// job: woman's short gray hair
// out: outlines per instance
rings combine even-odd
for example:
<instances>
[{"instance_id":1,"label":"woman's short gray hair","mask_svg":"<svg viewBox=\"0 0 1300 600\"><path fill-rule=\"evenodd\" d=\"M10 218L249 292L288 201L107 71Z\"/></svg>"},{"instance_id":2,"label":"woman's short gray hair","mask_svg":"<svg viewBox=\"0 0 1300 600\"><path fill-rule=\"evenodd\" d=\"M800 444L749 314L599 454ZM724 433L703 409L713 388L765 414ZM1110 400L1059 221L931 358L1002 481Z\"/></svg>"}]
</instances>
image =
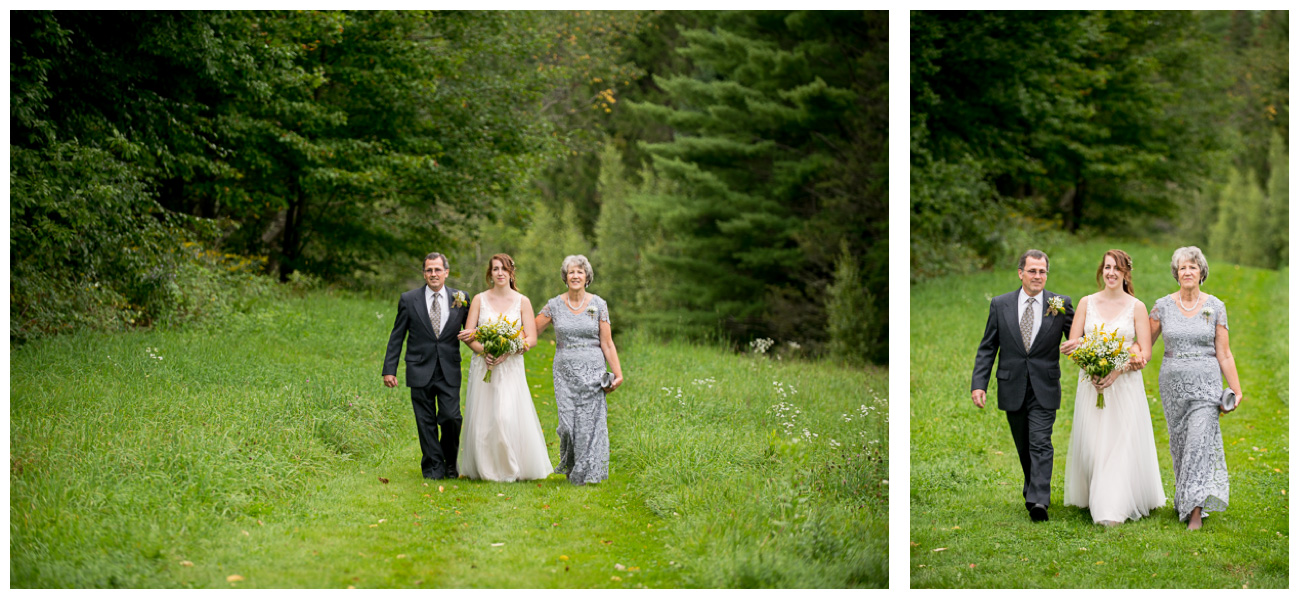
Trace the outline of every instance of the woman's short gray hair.
<instances>
[{"instance_id":1,"label":"woman's short gray hair","mask_svg":"<svg viewBox=\"0 0 1300 600\"><path fill-rule=\"evenodd\" d=\"M562 261L562 279L567 283L568 272L572 266L580 266L584 269L586 276L586 285L590 285L594 278L594 271L588 259L583 255L569 255Z\"/></svg>"},{"instance_id":2,"label":"woman's short gray hair","mask_svg":"<svg viewBox=\"0 0 1300 600\"><path fill-rule=\"evenodd\" d=\"M1195 246L1180 247L1174 251L1171 261L1171 271L1176 281L1178 281L1178 271L1180 263L1187 261L1195 262L1200 272L1200 283L1203 284L1208 276L1208 264L1201 250Z\"/></svg>"}]
</instances>

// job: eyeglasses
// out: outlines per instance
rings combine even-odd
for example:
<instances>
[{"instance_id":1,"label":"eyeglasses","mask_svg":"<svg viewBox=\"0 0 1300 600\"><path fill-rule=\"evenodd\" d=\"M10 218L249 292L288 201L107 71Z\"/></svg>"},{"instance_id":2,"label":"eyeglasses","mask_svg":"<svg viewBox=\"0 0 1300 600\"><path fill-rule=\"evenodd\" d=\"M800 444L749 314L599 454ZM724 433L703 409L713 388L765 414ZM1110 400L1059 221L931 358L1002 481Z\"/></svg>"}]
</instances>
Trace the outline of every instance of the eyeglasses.
<instances>
[{"instance_id":1,"label":"eyeglasses","mask_svg":"<svg viewBox=\"0 0 1300 600\"><path fill-rule=\"evenodd\" d=\"M435 269L431 268L429 269L424 269L423 273L430 274L442 272L447 272L443 269Z\"/></svg>"},{"instance_id":2,"label":"eyeglasses","mask_svg":"<svg viewBox=\"0 0 1300 600\"><path fill-rule=\"evenodd\" d=\"M1032 276L1044 276L1048 274L1048 271L1044 270L1034 269L1029 270L1022 271Z\"/></svg>"}]
</instances>

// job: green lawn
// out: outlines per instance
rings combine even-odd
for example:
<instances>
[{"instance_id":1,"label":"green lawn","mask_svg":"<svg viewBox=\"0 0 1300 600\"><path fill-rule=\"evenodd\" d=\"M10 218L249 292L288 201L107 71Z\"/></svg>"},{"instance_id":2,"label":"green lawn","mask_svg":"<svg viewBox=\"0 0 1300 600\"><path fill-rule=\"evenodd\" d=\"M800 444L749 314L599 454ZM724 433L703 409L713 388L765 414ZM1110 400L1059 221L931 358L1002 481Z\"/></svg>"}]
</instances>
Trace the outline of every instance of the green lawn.
<instances>
[{"instance_id":1,"label":"green lawn","mask_svg":"<svg viewBox=\"0 0 1300 600\"><path fill-rule=\"evenodd\" d=\"M1210 262L1210 277L1202 289L1227 303L1232 346L1248 403L1221 421L1231 481L1231 503L1227 512L1210 515L1201 532L1187 532L1172 507L1174 481L1157 378L1164 341L1157 342L1153 361L1143 372L1168 504L1142 520L1109 529L1093 524L1085 510L1062 506L1062 484L1074 406L1073 385L1066 385L1055 427L1051 522L1041 525L1029 522L1020 493L1022 475L1005 417L993 402L981 412L968 398L975 353L987 319L989 299L1018 287L1014 263L993 273L938 279L911 289L911 495L910 570L912 587L1037 587L1072 588L1157 587L1288 588L1288 355L1287 271L1275 272ZM1139 297L1150 307L1156 298L1177 289L1168 267L1173 247L1149 247L1114 240L1082 243L1068 248L1045 248L1052 260L1047 289L1078 299L1097 290L1093 275L1104 251L1116 246L1129 252L1135 260L1134 283ZM1069 384L1079 370L1062 356L1063 383Z\"/></svg>"},{"instance_id":2,"label":"green lawn","mask_svg":"<svg viewBox=\"0 0 1300 600\"><path fill-rule=\"evenodd\" d=\"M424 482L407 389L384 389L379 374L395 301L370 301L321 293L267 304L213 328L67 336L11 348L11 586L30 587L870 587L887 586L887 372L732 354L713 348L620 335L620 353L628 382L610 400L611 479L578 489L557 475L536 483ZM550 370L553 346L546 341L527 357L529 381L554 462L556 420Z\"/></svg>"}]
</instances>

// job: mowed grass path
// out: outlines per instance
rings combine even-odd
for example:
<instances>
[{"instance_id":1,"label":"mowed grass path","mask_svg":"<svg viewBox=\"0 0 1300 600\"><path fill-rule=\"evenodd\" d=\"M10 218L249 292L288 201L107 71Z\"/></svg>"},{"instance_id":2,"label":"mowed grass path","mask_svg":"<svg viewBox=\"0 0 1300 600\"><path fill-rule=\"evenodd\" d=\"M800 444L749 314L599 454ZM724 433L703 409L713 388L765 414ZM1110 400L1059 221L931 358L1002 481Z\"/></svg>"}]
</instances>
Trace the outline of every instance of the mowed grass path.
<instances>
[{"instance_id":1,"label":"mowed grass path","mask_svg":"<svg viewBox=\"0 0 1300 600\"><path fill-rule=\"evenodd\" d=\"M268 304L214 328L65 336L11 349L10 573L13 587L537 587L886 586L887 372L742 356L691 344L661 344L626 334L617 338L628 383L610 398L611 478L598 486L572 487L558 474L538 482L425 481L419 476L419 452L407 388L384 389L379 371L394 304L320 294ZM545 341L527 356L528 376L553 463L558 454L551 372L553 345ZM782 402L791 407L784 416L770 408Z\"/></svg>"},{"instance_id":2,"label":"mowed grass path","mask_svg":"<svg viewBox=\"0 0 1300 600\"><path fill-rule=\"evenodd\" d=\"M969 389L974 357L987 318L989 299L1018 287L1014 264L991 273L940 279L911 288L911 583L913 587L1032 587L1077 588L1152 587L1225 588L1288 587L1288 436L1289 431L1287 273L1216 264L1210 255L1210 276L1203 289L1226 302L1233 351L1248 403L1221 421L1232 491L1229 510L1209 516L1201 532L1187 532L1172 507L1174 480L1158 383L1163 340L1156 342L1154 360L1142 371L1150 406L1167 505L1143 519L1110 529L1093 524L1086 510L1063 506L1063 479L1073 417L1077 367L1062 355L1063 396L1053 435L1055 454L1049 524L1030 523L1020 494L1022 475L1004 413L991 404L982 411L971 405ZM1120 247L1135 258L1135 291L1149 308L1158 297L1176 290L1167 262L1175 247L1146 247L1130 242L1102 240L1065 248L1044 248L1051 258L1050 290L1078 299L1095 291L1095 269L1106 249ZM996 384L988 392L996 398Z\"/></svg>"}]
</instances>

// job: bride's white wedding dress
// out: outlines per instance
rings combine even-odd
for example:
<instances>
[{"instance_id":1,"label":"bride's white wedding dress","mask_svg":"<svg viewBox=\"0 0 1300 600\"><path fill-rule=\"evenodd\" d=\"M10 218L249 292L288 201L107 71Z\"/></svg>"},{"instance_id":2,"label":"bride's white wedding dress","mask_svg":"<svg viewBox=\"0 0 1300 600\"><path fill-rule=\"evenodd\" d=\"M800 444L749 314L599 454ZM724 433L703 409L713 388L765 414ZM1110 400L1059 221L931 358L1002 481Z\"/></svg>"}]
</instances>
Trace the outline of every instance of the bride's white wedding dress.
<instances>
[{"instance_id":1,"label":"bride's white wedding dress","mask_svg":"<svg viewBox=\"0 0 1300 600\"><path fill-rule=\"evenodd\" d=\"M1071 437L1067 458L1064 491L1064 504L1089 509L1093 522L1136 520L1149 514L1151 509L1163 506L1166 500L1162 485L1149 408L1146 398L1141 371L1129 371L1118 376L1112 385L1103 391L1105 408L1096 407L1097 393L1089 379L1078 383ZM1133 299L1114 319L1104 319L1093 300L1086 307L1085 332L1102 323L1108 331L1117 328L1131 346L1135 339L1134 310L1137 300Z\"/></svg>"},{"instance_id":2,"label":"bride's white wedding dress","mask_svg":"<svg viewBox=\"0 0 1300 600\"><path fill-rule=\"evenodd\" d=\"M493 368L490 382L482 381L487 369L485 359L475 354L470 363L464 420L461 434L458 472L470 478L497 481L511 481L545 479L553 470L540 424L527 383L523 355L512 355ZM520 319L521 295L505 313L497 313L485 295L481 300L477 326L482 325L503 314L512 320Z\"/></svg>"}]
</instances>

